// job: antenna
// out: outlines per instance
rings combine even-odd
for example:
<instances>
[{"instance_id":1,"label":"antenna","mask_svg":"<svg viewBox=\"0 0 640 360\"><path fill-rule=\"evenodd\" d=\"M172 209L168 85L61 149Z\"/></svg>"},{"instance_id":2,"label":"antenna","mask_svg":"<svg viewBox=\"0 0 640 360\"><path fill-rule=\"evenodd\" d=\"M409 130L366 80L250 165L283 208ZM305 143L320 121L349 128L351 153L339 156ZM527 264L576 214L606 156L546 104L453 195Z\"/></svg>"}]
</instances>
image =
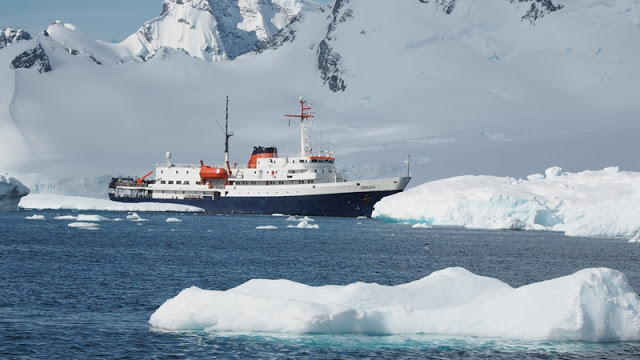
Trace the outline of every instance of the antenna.
<instances>
[{"instance_id":1,"label":"antenna","mask_svg":"<svg viewBox=\"0 0 640 360\"><path fill-rule=\"evenodd\" d=\"M300 102L301 110L300 115L284 115L287 117L295 117L300 118L301 122L301 151L300 153L302 157L306 157L306 150L308 146L307 141L308 136L307 135L308 128L310 127L310 124L305 123L305 119L311 118L314 116L310 113L305 113L305 111L311 109L311 105L306 105L307 101L300 97Z\"/></svg>"},{"instance_id":2,"label":"antenna","mask_svg":"<svg viewBox=\"0 0 640 360\"><path fill-rule=\"evenodd\" d=\"M232 134L234 133L229 133L228 128L228 124L229 102L229 97L227 94L226 99L226 105L225 126L225 130L224 128L225 136L225 163L226 169L228 174L231 175L231 171L229 163L229 138L234 135Z\"/></svg>"}]
</instances>

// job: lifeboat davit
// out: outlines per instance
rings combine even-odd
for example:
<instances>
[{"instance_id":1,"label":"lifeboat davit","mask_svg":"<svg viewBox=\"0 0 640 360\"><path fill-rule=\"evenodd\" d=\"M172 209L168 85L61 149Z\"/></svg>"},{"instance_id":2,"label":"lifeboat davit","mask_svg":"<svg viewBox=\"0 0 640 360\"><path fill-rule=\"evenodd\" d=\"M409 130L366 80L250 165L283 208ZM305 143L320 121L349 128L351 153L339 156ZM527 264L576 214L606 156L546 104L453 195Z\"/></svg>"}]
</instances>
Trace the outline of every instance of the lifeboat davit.
<instances>
[{"instance_id":1,"label":"lifeboat davit","mask_svg":"<svg viewBox=\"0 0 640 360\"><path fill-rule=\"evenodd\" d=\"M228 180L228 175L226 169L222 168L212 167L205 165L201 160L201 168L199 174L202 180L211 179L217 179Z\"/></svg>"},{"instance_id":2,"label":"lifeboat davit","mask_svg":"<svg viewBox=\"0 0 640 360\"><path fill-rule=\"evenodd\" d=\"M278 156L276 147L266 147L258 146L253 148L254 149L250 158L249 162L247 166L249 168L256 168L258 158L277 158Z\"/></svg>"}]
</instances>

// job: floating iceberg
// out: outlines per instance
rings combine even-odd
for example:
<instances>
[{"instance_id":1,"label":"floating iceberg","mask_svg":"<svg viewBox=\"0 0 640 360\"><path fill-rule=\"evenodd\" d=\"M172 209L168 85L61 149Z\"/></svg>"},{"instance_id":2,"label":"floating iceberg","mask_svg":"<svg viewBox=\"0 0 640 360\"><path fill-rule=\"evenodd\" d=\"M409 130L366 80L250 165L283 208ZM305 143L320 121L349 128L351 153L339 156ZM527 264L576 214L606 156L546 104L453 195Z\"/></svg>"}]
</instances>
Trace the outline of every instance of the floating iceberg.
<instances>
[{"instance_id":1,"label":"floating iceberg","mask_svg":"<svg viewBox=\"0 0 640 360\"><path fill-rule=\"evenodd\" d=\"M640 173L620 171L616 166L597 171L586 171L578 173L563 173L557 166L545 170L545 176L538 174L530 175L527 180L489 176L462 176L430 182L383 199L375 205L373 217L402 222L489 229L525 229L562 231L569 236L631 237L640 231Z\"/></svg>"},{"instance_id":2,"label":"floating iceberg","mask_svg":"<svg viewBox=\"0 0 640 360\"><path fill-rule=\"evenodd\" d=\"M257 226L256 229L267 230L277 230L278 228L277 226L271 225L266 225L262 226Z\"/></svg>"},{"instance_id":3,"label":"floating iceberg","mask_svg":"<svg viewBox=\"0 0 640 360\"><path fill-rule=\"evenodd\" d=\"M142 218L135 212L133 212L133 213L126 216L126 219L132 221L138 222L147 221L147 219Z\"/></svg>"},{"instance_id":4,"label":"floating iceberg","mask_svg":"<svg viewBox=\"0 0 640 360\"><path fill-rule=\"evenodd\" d=\"M448 268L431 274L425 278L406 284L390 286L359 282L344 286L326 286L314 287L286 280L263 280L255 279L227 291L204 290L197 287L186 288L175 297L168 300L153 313L149 322L154 327L175 330L219 331L256 331L290 333L326 333L415 334L419 333L476 336L530 340L603 342L640 340L640 299L627 282L625 275L619 271L603 268L584 269L571 275L514 288L496 279L476 275L462 268Z\"/></svg>"},{"instance_id":5,"label":"floating iceberg","mask_svg":"<svg viewBox=\"0 0 640 360\"><path fill-rule=\"evenodd\" d=\"M45 220L45 216L44 215L34 214L34 215L26 217L25 218L25 219L34 220Z\"/></svg>"},{"instance_id":6,"label":"floating iceberg","mask_svg":"<svg viewBox=\"0 0 640 360\"><path fill-rule=\"evenodd\" d=\"M99 215L88 215L80 214L77 216L77 220L80 222L103 221L108 221L109 219Z\"/></svg>"},{"instance_id":7,"label":"floating iceberg","mask_svg":"<svg viewBox=\"0 0 640 360\"><path fill-rule=\"evenodd\" d=\"M95 223L83 222L74 222L69 224L68 223L68 227L90 230L96 230L100 229L99 225Z\"/></svg>"},{"instance_id":8,"label":"floating iceberg","mask_svg":"<svg viewBox=\"0 0 640 360\"><path fill-rule=\"evenodd\" d=\"M316 224L310 224L310 222L316 221L305 216L305 218L301 219L297 225L288 225L287 228L293 228L312 229L318 229L320 225Z\"/></svg>"},{"instance_id":9,"label":"floating iceberg","mask_svg":"<svg viewBox=\"0 0 640 360\"><path fill-rule=\"evenodd\" d=\"M54 219L59 220L77 220L78 218L77 216L71 215L57 215L59 216L55 216Z\"/></svg>"},{"instance_id":10,"label":"floating iceberg","mask_svg":"<svg viewBox=\"0 0 640 360\"><path fill-rule=\"evenodd\" d=\"M202 212L203 210L199 208L191 206L175 204L155 203L121 203L115 202L105 199L101 199L79 196L73 196L49 194L31 194L31 195L23 197L18 206L24 209L52 209L56 210L61 209L87 211L95 210L118 211L152 211L159 212L163 211L180 212Z\"/></svg>"},{"instance_id":11,"label":"floating iceberg","mask_svg":"<svg viewBox=\"0 0 640 360\"><path fill-rule=\"evenodd\" d=\"M29 194L30 190L25 186L18 180L12 177L5 175L0 174L0 211L18 211L18 205L22 198L23 197Z\"/></svg>"},{"instance_id":12,"label":"floating iceberg","mask_svg":"<svg viewBox=\"0 0 640 360\"><path fill-rule=\"evenodd\" d=\"M171 217L170 217L166 219L166 222L181 222L183 221L177 218Z\"/></svg>"}]
</instances>

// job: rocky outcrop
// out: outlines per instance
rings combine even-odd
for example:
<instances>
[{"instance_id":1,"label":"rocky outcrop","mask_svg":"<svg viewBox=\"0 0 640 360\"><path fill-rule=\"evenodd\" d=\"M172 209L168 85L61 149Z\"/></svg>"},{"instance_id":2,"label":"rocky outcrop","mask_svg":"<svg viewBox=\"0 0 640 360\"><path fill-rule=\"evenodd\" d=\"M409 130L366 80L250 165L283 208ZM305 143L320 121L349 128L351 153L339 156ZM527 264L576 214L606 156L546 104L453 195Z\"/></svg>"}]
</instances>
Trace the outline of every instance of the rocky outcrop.
<instances>
[{"instance_id":1,"label":"rocky outcrop","mask_svg":"<svg viewBox=\"0 0 640 360\"><path fill-rule=\"evenodd\" d=\"M510 0L511 2L528 3L530 2L531 4L525 15L522 16L522 20L527 20L531 23L534 24L537 19L544 17L544 15L562 9L564 6L560 4L554 4L552 0Z\"/></svg>"},{"instance_id":2,"label":"rocky outcrop","mask_svg":"<svg viewBox=\"0 0 640 360\"><path fill-rule=\"evenodd\" d=\"M10 66L12 69L25 68L25 69L34 68L40 73L50 72L52 69L49 59L41 44L39 44L31 49L23 52L14 58Z\"/></svg>"},{"instance_id":3,"label":"rocky outcrop","mask_svg":"<svg viewBox=\"0 0 640 360\"><path fill-rule=\"evenodd\" d=\"M348 5L350 0L336 0L333 7L331 15L331 21L327 28L327 32L324 39L318 44L317 53L317 65L325 85L329 86L330 90L334 92L343 91L346 89L346 83L343 77L346 72L343 67L342 60L342 56L332 48L331 44L335 39L335 32L339 24L343 23L354 17L353 11Z\"/></svg>"},{"instance_id":4,"label":"rocky outcrop","mask_svg":"<svg viewBox=\"0 0 640 360\"><path fill-rule=\"evenodd\" d=\"M527 20L531 23L534 24L537 19L542 18L546 14L562 9L564 6L558 3L554 4L554 0L507 0L512 3L531 3L521 20ZM429 4L429 3L433 4L447 14L449 14L454 10L455 6L456 0L417 0L421 3Z\"/></svg>"},{"instance_id":5,"label":"rocky outcrop","mask_svg":"<svg viewBox=\"0 0 640 360\"><path fill-rule=\"evenodd\" d=\"M27 40L31 40L32 38L30 34L24 30L20 29L16 30L17 29L8 28L4 29L0 28L0 49L13 44L20 41Z\"/></svg>"}]
</instances>

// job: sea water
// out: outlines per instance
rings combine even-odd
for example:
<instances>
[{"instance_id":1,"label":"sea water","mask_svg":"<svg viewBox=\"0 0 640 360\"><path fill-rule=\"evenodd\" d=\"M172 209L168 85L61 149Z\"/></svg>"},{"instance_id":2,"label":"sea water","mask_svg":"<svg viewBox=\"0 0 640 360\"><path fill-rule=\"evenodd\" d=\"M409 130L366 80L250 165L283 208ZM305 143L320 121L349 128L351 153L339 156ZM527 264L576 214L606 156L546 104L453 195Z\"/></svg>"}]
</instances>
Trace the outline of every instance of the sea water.
<instances>
[{"instance_id":1,"label":"sea water","mask_svg":"<svg viewBox=\"0 0 640 360\"><path fill-rule=\"evenodd\" d=\"M344 285L360 281L396 285L420 279L435 271L456 266L481 275L499 279L515 287L571 274L584 268L607 267L622 271L636 292L640 287L640 271L637 266L640 247L623 239L574 238L551 232L487 231L450 228L415 229L409 225L387 223L372 219L314 218L317 228L289 228L298 224L282 216L223 216L183 213L138 213L137 217L121 212L76 212L59 210L0 213L0 358L67 358L71 357L144 358L193 358L197 357L248 358L492 358L631 358L640 356L640 342L601 343L528 341L477 337L424 334L402 335L332 334L285 334L250 332L167 331L149 326L150 315L167 300L190 286L214 290L227 290L252 279L286 279L310 285ZM70 226L80 216L96 226Z\"/></svg>"}]
</instances>

